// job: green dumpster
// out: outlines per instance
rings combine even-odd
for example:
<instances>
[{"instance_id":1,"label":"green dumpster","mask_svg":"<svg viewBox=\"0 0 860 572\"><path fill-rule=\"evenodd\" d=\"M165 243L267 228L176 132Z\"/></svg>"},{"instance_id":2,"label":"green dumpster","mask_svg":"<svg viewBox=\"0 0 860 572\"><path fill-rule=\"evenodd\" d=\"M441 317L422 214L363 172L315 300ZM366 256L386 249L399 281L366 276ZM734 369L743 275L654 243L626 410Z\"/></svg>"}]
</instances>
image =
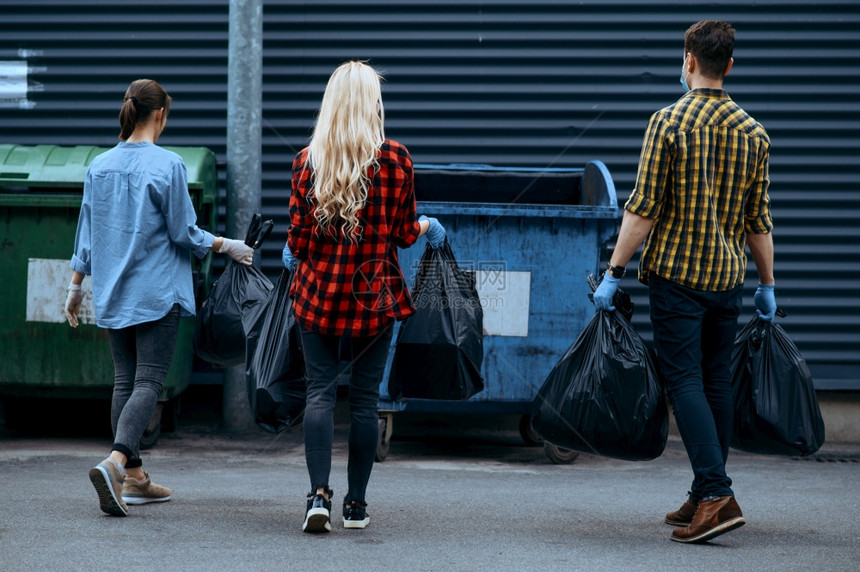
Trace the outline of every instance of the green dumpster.
<instances>
[{"instance_id":1,"label":"green dumpster","mask_svg":"<svg viewBox=\"0 0 860 572\"><path fill-rule=\"evenodd\" d=\"M109 149L90 146L61 147L51 145L25 146L0 144L0 267L4 276L0 283L0 397L7 406L7 422L11 416L8 405L18 398L70 398L97 399L110 397L114 373L107 332L95 325L90 279L84 280L84 296L78 329L70 328L64 318L63 307L71 271L69 261L72 253L86 171L92 159ZM217 187L215 154L207 148L167 147L181 156L187 166L189 191L197 212L199 226L211 230L215 228ZM152 445L160 433L162 409L188 387L193 359L192 338L194 318L181 319L175 354L154 416L142 442L143 447ZM198 300L202 300L209 283L211 255L199 260L191 254Z\"/></svg>"}]
</instances>

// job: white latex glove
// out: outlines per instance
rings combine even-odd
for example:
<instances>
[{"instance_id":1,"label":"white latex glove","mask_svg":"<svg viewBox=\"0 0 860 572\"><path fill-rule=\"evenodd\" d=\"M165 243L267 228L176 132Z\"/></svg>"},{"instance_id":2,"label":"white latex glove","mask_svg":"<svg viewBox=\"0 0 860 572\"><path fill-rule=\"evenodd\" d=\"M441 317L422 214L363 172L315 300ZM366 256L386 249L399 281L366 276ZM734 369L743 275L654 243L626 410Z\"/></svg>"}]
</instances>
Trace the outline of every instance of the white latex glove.
<instances>
[{"instance_id":1,"label":"white latex glove","mask_svg":"<svg viewBox=\"0 0 860 572\"><path fill-rule=\"evenodd\" d=\"M246 245L243 241L226 238L222 238L223 242L218 252L227 254L236 262L246 265L251 265L253 260L254 253L254 249Z\"/></svg>"},{"instance_id":2,"label":"white latex glove","mask_svg":"<svg viewBox=\"0 0 860 572\"><path fill-rule=\"evenodd\" d=\"M79 324L77 316L79 312L82 301L81 285L70 284L68 290L69 290L64 310L65 316L71 327L76 328Z\"/></svg>"}]
</instances>

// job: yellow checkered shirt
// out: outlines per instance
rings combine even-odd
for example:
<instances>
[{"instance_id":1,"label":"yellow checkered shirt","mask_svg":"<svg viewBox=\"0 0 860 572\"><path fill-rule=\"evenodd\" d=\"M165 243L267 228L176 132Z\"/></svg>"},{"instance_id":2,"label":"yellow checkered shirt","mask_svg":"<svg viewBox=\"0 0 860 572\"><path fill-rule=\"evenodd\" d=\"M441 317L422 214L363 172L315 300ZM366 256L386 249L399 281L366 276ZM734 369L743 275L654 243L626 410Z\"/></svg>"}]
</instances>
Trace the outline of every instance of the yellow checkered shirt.
<instances>
[{"instance_id":1,"label":"yellow checkered shirt","mask_svg":"<svg viewBox=\"0 0 860 572\"><path fill-rule=\"evenodd\" d=\"M693 289L709 291L725 291L742 283L746 266L745 233L763 234L770 232L773 225L769 207L768 186L769 137L763 128L721 89L696 89L687 93L676 103L653 114L645 134L635 187L625 205L627 211L655 220L645 243L639 267L639 280L647 285L650 272Z\"/></svg>"}]
</instances>

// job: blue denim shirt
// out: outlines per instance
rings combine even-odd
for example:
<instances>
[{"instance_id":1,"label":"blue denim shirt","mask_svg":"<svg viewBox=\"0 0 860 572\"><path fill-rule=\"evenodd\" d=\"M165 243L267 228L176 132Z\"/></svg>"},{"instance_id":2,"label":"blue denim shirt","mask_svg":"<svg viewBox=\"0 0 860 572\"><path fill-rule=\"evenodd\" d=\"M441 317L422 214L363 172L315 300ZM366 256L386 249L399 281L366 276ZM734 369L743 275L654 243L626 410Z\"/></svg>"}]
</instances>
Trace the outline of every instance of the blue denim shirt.
<instances>
[{"instance_id":1,"label":"blue denim shirt","mask_svg":"<svg viewBox=\"0 0 860 572\"><path fill-rule=\"evenodd\" d=\"M178 302L183 316L193 316L196 311L189 251L201 258L209 252L215 237L195 225L197 217L188 192L186 168L180 156L148 142L131 143L121 142L114 148L96 157L87 171L73 254L70 265L72 269L92 277L92 287L97 325L104 328L116 329L161 319Z\"/></svg>"}]
</instances>

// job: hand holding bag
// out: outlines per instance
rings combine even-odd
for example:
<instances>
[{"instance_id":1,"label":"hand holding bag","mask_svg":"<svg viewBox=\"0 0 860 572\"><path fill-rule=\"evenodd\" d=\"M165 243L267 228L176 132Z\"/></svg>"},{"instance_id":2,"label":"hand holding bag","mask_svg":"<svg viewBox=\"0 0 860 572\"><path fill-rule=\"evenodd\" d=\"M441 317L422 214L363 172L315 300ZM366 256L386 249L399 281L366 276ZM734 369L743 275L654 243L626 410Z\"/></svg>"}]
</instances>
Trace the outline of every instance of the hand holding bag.
<instances>
[{"instance_id":1,"label":"hand holding bag","mask_svg":"<svg viewBox=\"0 0 860 572\"><path fill-rule=\"evenodd\" d=\"M742 330L736 338L732 361L733 376L732 383L734 410L734 421L731 447L753 453L794 456L811 455L823 445L825 438L825 429L811 375L804 359L786 333L778 324L762 320L756 316ZM778 309L777 316L786 316Z\"/></svg>"},{"instance_id":2,"label":"hand holding bag","mask_svg":"<svg viewBox=\"0 0 860 572\"><path fill-rule=\"evenodd\" d=\"M193 342L193 347L196 354L206 361L220 367L230 367L243 363L245 356L245 335L242 323L242 314L266 299L273 286L270 280L257 268L229 261L220 278L215 282L197 314ZM259 247L271 231L274 223L270 220L263 222L259 214L254 214L244 243L256 249Z\"/></svg>"},{"instance_id":3,"label":"hand holding bag","mask_svg":"<svg viewBox=\"0 0 860 572\"><path fill-rule=\"evenodd\" d=\"M416 312L402 324L398 333L388 384L389 395L394 399L418 398L444 400L466 400L484 389L481 371L483 356L483 312L472 275L459 267L447 241L438 249L427 246L421 259L413 291Z\"/></svg>"},{"instance_id":4,"label":"hand holding bag","mask_svg":"<svg viewBox=\"0 0 860 572\"><path fill-rule=\"evenodd\" d=\"M534 430L545 440L560 447L630 461L650 460L659 457L665 448L668 435L668 407L656 364L642 338L633 328L626 317L617 311L598 311L550 373L535 399ZM629 299L615 302L618 306L633 309ZM630 296L619 289L615 296Z\"/></svg>"}]
</instances>

